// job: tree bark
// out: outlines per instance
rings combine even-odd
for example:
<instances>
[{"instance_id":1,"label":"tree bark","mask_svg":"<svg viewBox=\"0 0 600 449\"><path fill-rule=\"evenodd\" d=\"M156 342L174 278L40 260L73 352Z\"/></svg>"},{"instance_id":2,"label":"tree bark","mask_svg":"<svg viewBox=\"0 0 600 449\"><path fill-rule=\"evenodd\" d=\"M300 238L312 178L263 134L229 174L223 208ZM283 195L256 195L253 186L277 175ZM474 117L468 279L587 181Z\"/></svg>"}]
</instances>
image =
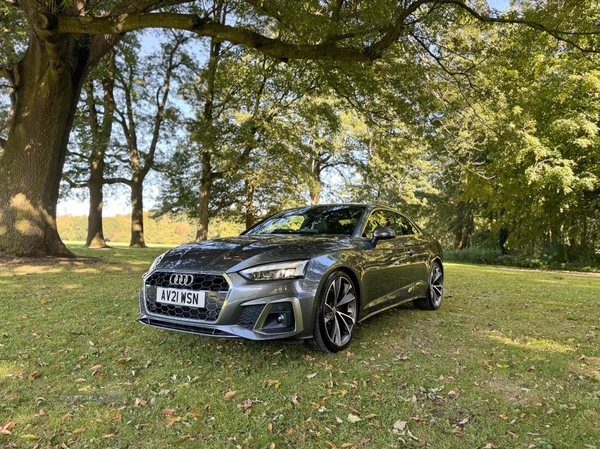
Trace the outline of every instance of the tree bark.
<instances>
[{"instance_id":1,"label":"tree bark","mask_svg":"<svg viewBox=\"0 0 600 449\"><path fill-rule=\"evenodd\" d=\"M25 55L15 69L14 86L14 115L11 121L6 145L0 158L0 252L20 256L73 256L60 239L56 225L56 209L59 193L59 185L66 154L67 144L74 118L76 107L85 73L86 54L73 36L63 36L49 43L32 33Z\"/></svg>"},{"instance_id":2,"label":"tree bark","mask_svg":"<svg viewBox=\"0 0 600 449\"><path fill-rule=\"evenodd\" d=\"M88 217L88 225L86 242L85 246L89 248L108 248L103 232L103 181L104 159L93 161L91 165L91 169L88 187L90 202Z\"/></svg>"},{"instance_id":3,"label":"tree bark","mask_svg":"<svg viewBox=\"0 0 600 449\"><path fill-rule=\"evenodd\" d=\"M131 184L131 234L130 247L145 248L147 247L145 243L144 233L143 210L143 181L138 181L137 183L135 179Z\"/></svg>"},{"instance_id":4,"label":"tree bark","mask_svg":"<svg viewBox=\"0 0 600 449\"><path fill-rule=\"evenodd\" d=\"M245 213L245 222L246 228L251 227L255 223L256 217L256 209L254 205L254 199L255 187L253 183L249 180L245 180L245 184L246 198L244 205Z\"/></svg>"},{"instance_id":5,"label":"tree bark","mask_svg":"<svg viewBox=\"0 0 600 449\"><path fill-rule=\"evenodd\" d=\"M322 188L322 178L321 180L322 169L320 155L311 161L311 172L312 178L309 184L309 189L310 201L312 205L316 205L320 203L320 199Z\"/></svg>"},{"instance_id":6,"label":"tree bark","mask_svg":"<svg viewBox=\"0 0 600 449\"><path fill-rule=\"evenodd\" d=\"M209 208L213 178L210 173L203 174L200 187L198 207L198 219L196 237L196 241L203 241L207 240L208 236L209 218L210 220Z\"/></svg>"},{"instance_id":7,"label":"tree bark","mask_svg":"<svg viewBox=\"0 0 600 449\"><path fill-rule=\"evenodd\" d=\"M97 119L92 82L88 83L89 87L87 90L90 126L92 130L92 149L89 166L90 170L88 185L90 204L88 216L88 227L85 247L92 248L108 248L103 232L103 195L105 156L110 140L114 118L115 105L114 96L114 83L115 55L113 50L108 60L108 75L102 80L103 90L103 105L104 113L101 125Z\"/></svg>"}]
</instances>

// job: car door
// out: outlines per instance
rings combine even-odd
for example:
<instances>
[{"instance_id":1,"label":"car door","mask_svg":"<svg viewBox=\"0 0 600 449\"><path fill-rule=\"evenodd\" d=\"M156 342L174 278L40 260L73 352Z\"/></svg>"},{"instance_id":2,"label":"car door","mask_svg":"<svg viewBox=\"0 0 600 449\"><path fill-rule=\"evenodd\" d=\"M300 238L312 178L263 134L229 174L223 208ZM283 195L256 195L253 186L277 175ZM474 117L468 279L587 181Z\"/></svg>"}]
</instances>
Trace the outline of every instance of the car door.
<instances>
[{"instance_id":1,"label":"car door","mask_svg":"<svg viewBox=\"0 0 600 449\"><path fill-rule=\"evenodd\" d=\"M400 215L385 209L376 209L369 215L362 238L371 239L375 228L381 226L389 228L396 232L397 237L387 240L380 240L373 246L367 245L365 256L363 275L363 297L365 298L363 312L367 315L377 310L402 301L408 297L410 287L412 283L412 260L417 246L413 237L403 235L403 225Z\"/></svg>"},{"instance_id":2,"label":"car door","mask_svg":"<svg viewBox=\"0 0 600 449\"><path fill-rule=\"evenodd\" d=\"M429 241L415 225L406 217L397 213L397 219L400 224L402 232L401 241L402 249L408 256L404 270L407 284L405 299L412 299L422 297L426 294L428 278Z\"/></svg>"}]
</instances>

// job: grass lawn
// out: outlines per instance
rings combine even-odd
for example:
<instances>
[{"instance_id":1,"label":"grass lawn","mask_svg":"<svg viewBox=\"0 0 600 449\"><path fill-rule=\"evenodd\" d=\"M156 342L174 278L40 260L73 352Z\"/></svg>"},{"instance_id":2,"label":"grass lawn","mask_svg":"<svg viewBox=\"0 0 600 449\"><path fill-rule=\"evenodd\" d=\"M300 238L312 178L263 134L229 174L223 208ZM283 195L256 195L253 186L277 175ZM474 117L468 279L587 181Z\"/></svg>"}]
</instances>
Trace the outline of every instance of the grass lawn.
<instances>
[{"instance_id":1,"label":"grass lawn","mask_svg":"<svg viewBox=\"0 0 600 449\"><path fill-rule=\"evenodd\" d=\"M407 305L361 323L348 351L332 356L312 352L303 346L219 340L144 327L136 322L138 303L137 294L142 273L164 248L144 250L122 248L91 251L71 245L76 254L99 257L98 261L0 261L0 447L123 448L173 447L216 448L385 448L389 447L474 448L600 448L600 277L452 264L446 266L446 300L438 312L424 312Z\"/></svg>"}]
</instances>

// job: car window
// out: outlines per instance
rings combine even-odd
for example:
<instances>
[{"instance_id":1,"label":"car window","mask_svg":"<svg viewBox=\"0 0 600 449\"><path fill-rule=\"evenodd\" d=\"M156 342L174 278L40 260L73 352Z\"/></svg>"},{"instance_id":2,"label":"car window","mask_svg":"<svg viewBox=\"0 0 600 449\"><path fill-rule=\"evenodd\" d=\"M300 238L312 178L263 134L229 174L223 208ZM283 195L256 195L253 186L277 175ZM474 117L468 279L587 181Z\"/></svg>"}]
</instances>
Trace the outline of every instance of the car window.
<instances>
[{"instance_id":1,"label":"car window","mask_svg":"<svg viewBox=\"0 0 600 449\"><path fill-rule=\"evenodd\" d=\"M380 227L386 227L392 229L398 236L405 235L411 235L417 233L416 229L407 218L392 211L379 209L381 210L375 210L368 219L363 236L372 239L375 228Z\"/></svg>"},{"instance_id":2,"label":"car window","mask_svg":"<svg viewBox=\"0 0 600 449\"><path fill-rule=\"evenodd\" d=\"M323 207L301 209L288 212L282 215L267 219L246 233L249 235L272 234L317 234L340 235L351 235L364 211L364 207L346 206L327 206Z\"/></svg>"},{"instance_id":3,"label":"car window","mask_svg":"<svg viewBox=\"0 0 600 449\"><path fill-rule=\"evenodd\" d=\"M404 235L411 235L416 234L418 233L416 229L412 224L406 217L400 216L399 217L401 221L402 231L403 236Z\"/></svg>"}]
</instances>

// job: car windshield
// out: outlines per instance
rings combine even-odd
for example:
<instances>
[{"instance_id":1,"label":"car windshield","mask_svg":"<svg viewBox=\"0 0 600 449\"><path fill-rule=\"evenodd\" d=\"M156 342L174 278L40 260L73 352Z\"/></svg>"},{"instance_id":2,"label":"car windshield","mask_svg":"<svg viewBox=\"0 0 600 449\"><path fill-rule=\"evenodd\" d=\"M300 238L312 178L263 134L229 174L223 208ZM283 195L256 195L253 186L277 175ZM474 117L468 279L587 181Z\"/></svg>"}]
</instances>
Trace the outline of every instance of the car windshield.
<instances>
[{"instance_id":1,"label":"car windshield","mask_svg":"<svg viewBox=\"0 0 600 449\"><path fill-rule=\"evenodd\" d=\"M247 235L282 234L316 234L339 235L351 235L364 211L365 206L358 206L338 205L336 206L318 206L292 210L272 216L245 233Z\"/></svg>"}]
</instances>

